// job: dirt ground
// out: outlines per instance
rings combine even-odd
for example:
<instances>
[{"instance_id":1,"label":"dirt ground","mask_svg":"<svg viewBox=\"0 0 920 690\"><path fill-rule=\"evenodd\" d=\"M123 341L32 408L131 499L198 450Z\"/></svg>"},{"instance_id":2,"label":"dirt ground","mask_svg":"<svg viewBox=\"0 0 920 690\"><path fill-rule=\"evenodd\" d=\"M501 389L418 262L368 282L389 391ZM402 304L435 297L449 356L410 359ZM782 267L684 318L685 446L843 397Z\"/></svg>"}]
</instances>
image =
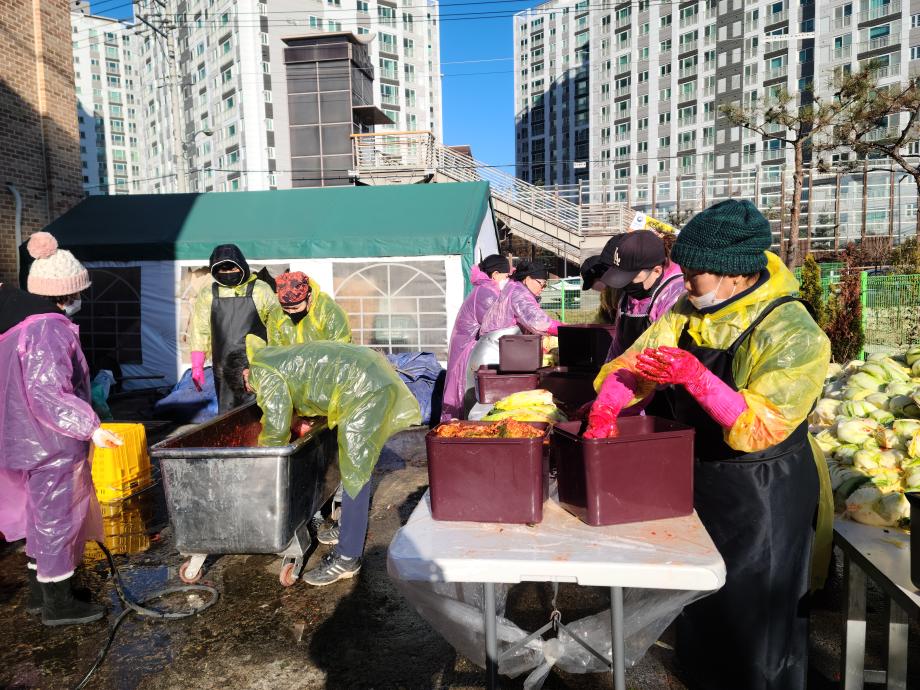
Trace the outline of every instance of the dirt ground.
<instances>
[{"instance_id":1,"label":"dirt ground","mask_svg":"<svg viewBox=\"0 0 920 690\"><path fill-rule=\"evenodd\" d=\"M166 690L196 688L484 688L483 671L459 655L410 608L395 588L386 571L386 549L395 532L406 521L428 485L422 433L406 433L390 445L377 468L365 563L359 577L319 589L300 583L285 589L278 582L279 559L273 556L225 556L208 561L205 580L220 590L220 602L200 616L172 622L149 621L129 614L105 660L87 687L94 688ZM80 627L48 628L26 613L25 557L19 544L0 545L0 688L72 688L93 663L121 606L103 561L88 558L79 578L110 607L108 619ZM124 515L109 518L129 527L120 542L127 549L148 548L116 557L125 583L135 598L141 599L164 586L178 584L177 569L182 560L172 545L161 485L123 505ZM838 558L829 587L814 600L810 689L823 690L839 687L834 681L839 663L840 584L841 569ZM684 689L674 655L666 646L656 646L626 675L630 690ZM526 583L513 588L508 598L508 616L522 626L538 627L548 619L549 587ZM604 609L606 596L598 590L562 585L558 601L566 621ZM884 652L883 598L875 591L870 593L870 664L880 667ZM569 675L554 671L543 687L580 689L613 687L607 674ZM920 688L920 656L916 624L911 631L911 688ZM521 688L523 679L502 679L502 688ZM170 605L194 605L198 595L191 594ZM317 562L327 547L313 552L308 567Z\"/></svg>"}]
</instances>

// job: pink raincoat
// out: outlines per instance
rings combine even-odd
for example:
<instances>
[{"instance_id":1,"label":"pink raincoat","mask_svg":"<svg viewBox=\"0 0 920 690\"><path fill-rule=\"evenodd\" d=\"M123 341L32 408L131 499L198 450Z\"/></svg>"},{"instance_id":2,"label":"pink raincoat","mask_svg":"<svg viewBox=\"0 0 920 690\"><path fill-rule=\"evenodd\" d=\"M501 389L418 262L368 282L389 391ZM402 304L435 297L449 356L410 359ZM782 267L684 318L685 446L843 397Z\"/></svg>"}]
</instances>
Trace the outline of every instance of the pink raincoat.
<instances>
[{"instance_id":1,"label":"pink raincoat","mask_svg":"<svg viewBox=\"0 0 920 690\"><path fill-rule=\"evenodd\" d=\"M484 315L500 295L499 285L474 264L470 277L474 288L462 304L454 324L449 345L448 360L442 408L441 422L456 418L461 418L464 394L466 389L467 369L471 353L479 337L481 325Z\"/></svg>"},{"instance_id":2,"label":"pink raincoat","mask_svg":"<svg viewBox=\"0 0 920 690\"><path fill-rule=\"evenodd\" d=\"M29 317L0 336L0 531L8 541L26 538L26 553L37 561L38 575L43 578L57 578L69 574L81 560L85 540L102 538L101 514L93 485L88 455L90 438L100 423L90 404L91 392L88 367L80 346L77 328L64 315L41 314Z\"/></svg>"},{"instance_id":3,"label":"pink raincoat","mask_svg":"<svg viewBox=\"0 0 920 690\"><path fill-rule=\"evenodd\" d=\"M536 298L522 282L511 280L504 288L499 297L483 318L481 330L482 334L518 326L522 332L545 335L554 333L560 322L553 319L541 309Z\"/></svg>"}]
</instances>

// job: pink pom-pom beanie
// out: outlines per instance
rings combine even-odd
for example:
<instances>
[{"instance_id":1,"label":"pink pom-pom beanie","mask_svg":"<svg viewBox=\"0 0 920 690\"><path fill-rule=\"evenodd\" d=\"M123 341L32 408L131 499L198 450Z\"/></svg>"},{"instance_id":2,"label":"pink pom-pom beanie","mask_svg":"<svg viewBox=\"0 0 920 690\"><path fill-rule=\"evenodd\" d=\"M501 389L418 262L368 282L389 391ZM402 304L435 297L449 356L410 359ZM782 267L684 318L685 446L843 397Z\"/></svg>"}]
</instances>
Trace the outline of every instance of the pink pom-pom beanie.
<instances>
[{"instance_id":1,"label":"pink pom-pom beanie","mask_svg":"<svg viewBox=\"0 0 920 690\"><path fill-rule=\"evenodd\" d=\"M34 260L30 268L27 283L28 291L33 294L51 297L61 297L78 293L92 285L87 270L69 251L59 248L56 239L48 232L36 232L30 238L27 245L27 250Z\"/></svg>"}]
</instances>

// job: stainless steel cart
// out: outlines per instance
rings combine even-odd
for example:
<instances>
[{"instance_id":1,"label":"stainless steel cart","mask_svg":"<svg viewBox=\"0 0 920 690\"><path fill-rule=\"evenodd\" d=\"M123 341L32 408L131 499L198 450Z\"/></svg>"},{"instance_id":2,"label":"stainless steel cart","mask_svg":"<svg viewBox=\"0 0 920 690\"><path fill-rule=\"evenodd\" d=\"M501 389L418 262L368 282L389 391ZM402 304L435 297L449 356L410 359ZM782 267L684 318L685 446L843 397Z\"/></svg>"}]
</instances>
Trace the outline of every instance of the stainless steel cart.
<instances>
[{"instance_id":1,"label":"stainless steel cart","mask_svg":"<svg viewBox=\"0 0 920 690\"><path fill-rule=\"evenodd\" d=\"M201 579L203 563L209 554L279 554L283 559L280 580L284 586L293 585L300 576L312 538L309 531L309 520L335 493L339 482L338 447L335 433L327 427L325 419L314 418L312 430L285 447L257 447L256 441L260 428L260 409L252 402L151 447L150 455L160 463L170 521L179 552L190 557L180 568L179 577L187 583Z\"/></svg>"}]
</instances>

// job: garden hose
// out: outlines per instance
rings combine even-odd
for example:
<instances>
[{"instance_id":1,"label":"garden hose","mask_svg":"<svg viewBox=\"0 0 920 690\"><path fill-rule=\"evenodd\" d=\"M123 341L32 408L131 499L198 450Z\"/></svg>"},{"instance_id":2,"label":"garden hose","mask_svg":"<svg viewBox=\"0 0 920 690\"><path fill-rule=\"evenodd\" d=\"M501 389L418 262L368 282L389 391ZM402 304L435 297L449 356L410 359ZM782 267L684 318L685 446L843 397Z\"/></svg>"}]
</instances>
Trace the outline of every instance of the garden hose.
<instances>
[{"instance_id":1,"label":"garden hose","mask_svg":"<svg viewBox=\"0 0 920 690\"><path fill-rule=\"evenodd\" d=\"M110 630L108 640L98 654L92 666L73 690L83 690L96 670L100 667L113 643L118 630L131 611L143 617L161 620L178 620L196 615L215 605L220 595L216 588L206 585L180 585L159 590L140 602L132 600L125 591L119 571L109 550L102 542L95 542L103 552L108 562L117 594L125 607ZM211 594L210 600L201 606L191 611L172 612L146 608L146 604L168 595L183 592L206 592Z\"/></svg>"}]
</instances>

